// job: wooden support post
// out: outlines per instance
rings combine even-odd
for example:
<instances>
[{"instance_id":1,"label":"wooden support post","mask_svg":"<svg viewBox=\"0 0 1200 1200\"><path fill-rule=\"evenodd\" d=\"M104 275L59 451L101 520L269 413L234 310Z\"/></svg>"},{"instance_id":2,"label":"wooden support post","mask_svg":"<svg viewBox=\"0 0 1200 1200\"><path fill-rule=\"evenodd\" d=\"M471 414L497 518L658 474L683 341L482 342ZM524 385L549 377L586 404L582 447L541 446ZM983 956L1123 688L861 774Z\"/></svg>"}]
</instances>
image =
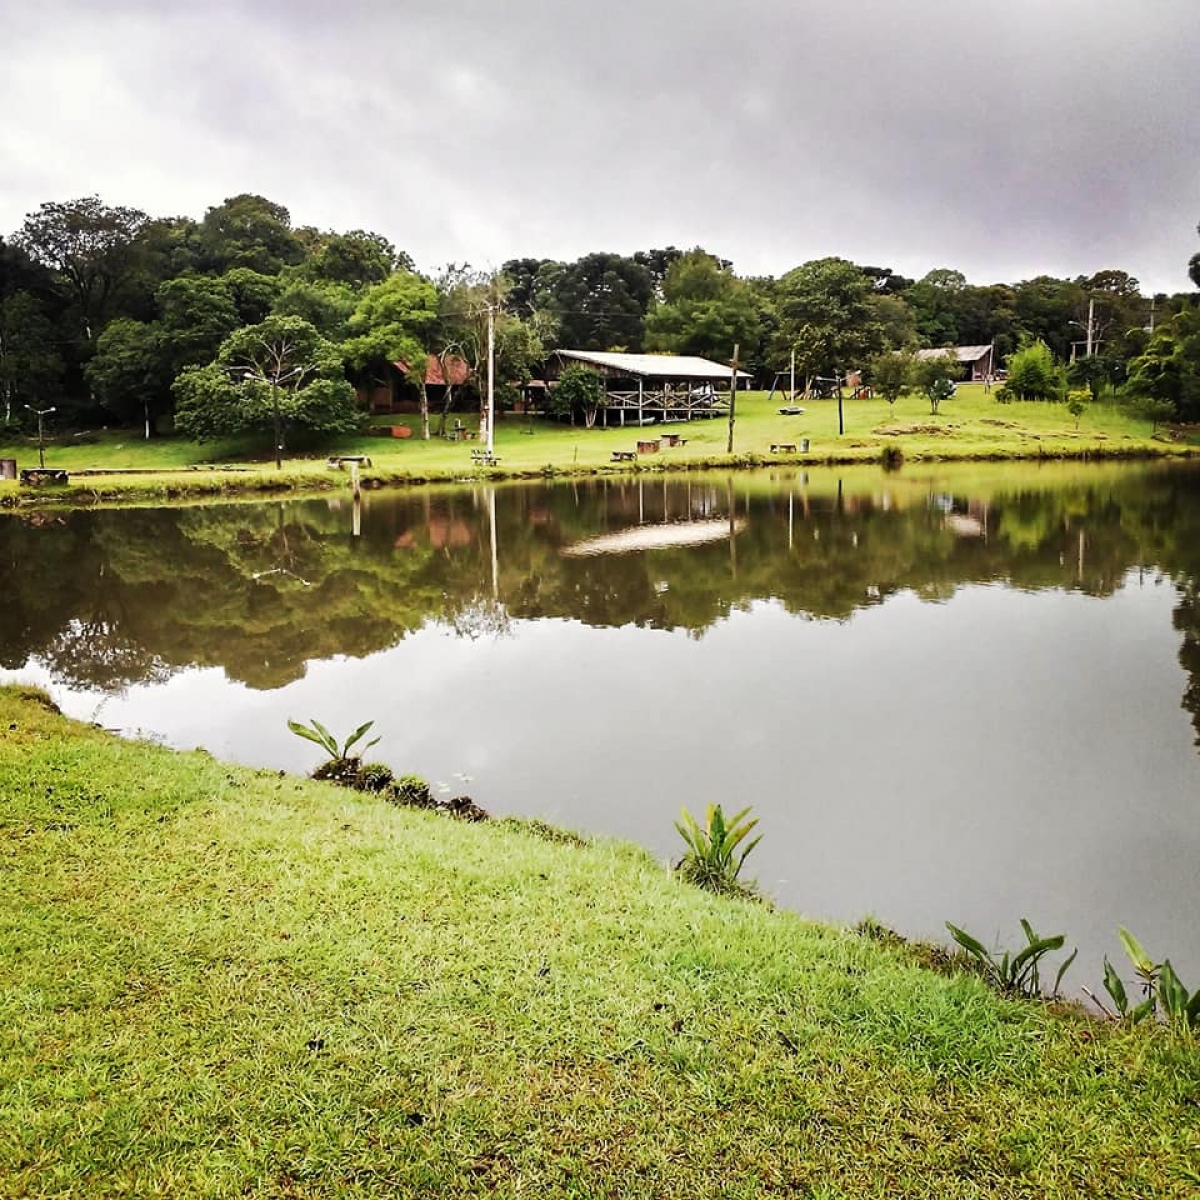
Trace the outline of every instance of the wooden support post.
<instances>
[{"instance_id":1,"label":"wooden support post","mask_svg":"<svg viewBox=\"0 0 1200 1200\"><path fill-rule=\"evenodd\" d=\"M727 453L732 455L734 446L735 405L736 395L740 344L735 344L732 364L731 375L727 448Z\"/></svg>"}]
</instances>

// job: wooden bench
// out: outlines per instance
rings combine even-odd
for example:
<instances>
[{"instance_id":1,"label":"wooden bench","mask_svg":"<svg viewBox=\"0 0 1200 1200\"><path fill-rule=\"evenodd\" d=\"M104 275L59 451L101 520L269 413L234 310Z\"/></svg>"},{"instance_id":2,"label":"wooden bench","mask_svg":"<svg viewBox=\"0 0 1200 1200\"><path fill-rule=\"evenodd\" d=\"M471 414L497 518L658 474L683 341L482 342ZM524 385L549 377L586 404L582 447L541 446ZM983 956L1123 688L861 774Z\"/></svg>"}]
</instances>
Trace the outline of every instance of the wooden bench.
<instances>
[{"instance_id":1,"label":"wooden bench","mask_svg":"<svg viewBox=\"0 0 1200 1200\"><path fill-rule=\"evenodd\" d=\"M22 485L33 486L39 486L49 483L66 485L69 481L69 475L67 470L61 469L37 468L35 469L21 469L20 474L20 481Z\"/></svg>"},{"instance_id":2,"label":"wooden bench","mask_svg":"<svg viewBox=\"0 0 1200 1200\"><path fill-rule=\"evenodd\" d=\"M332 455L327 460L327 468L342 470L346 465L350 464L368 468L372 466L372 461L368 455L348 455L342 456Z\"/></svg>"},{"instance_id":3,"label":"wooden bench","mask_svg":"<svg viewBox=\"0 0 1200 1200\"><path fill-rule=\"evenodd\" d=\"M637 446L637 454L647 454L659 452L660 446L660 439L638 441Z\"/></svg>"},{"instance_id":4,"label":"wooden bench","mask_svg":"<svg viewBox=\"0 0 1200 1200\"><path fill-rule=\"evenodd\" d=\"M633 461L636 456L634 451L618 450L611 451L612 461Z\"/></svg>"}]
</instances>

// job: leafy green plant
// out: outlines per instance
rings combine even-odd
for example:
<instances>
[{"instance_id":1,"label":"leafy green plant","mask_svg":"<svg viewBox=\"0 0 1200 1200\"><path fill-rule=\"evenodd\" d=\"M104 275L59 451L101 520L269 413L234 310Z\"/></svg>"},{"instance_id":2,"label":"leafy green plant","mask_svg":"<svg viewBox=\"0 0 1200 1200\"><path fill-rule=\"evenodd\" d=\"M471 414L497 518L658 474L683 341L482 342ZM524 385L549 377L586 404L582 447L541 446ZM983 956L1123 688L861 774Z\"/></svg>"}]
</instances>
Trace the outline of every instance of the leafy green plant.
<instances>
[{"instance_id":1,"label":"leafy green plant","mask_svg":"<svg viewBox=\"0 0 1200 1200\"><path fill-rule=\"evenodd\" d=\"M1131 1006L1122 980L1106 957L1104 961L1105 971L1104 986L1116 1010L1114 1015L1136 1024L1160 1010L1165 1019L1189 1029L1200 1029L1200 989L1191 994L1179 978L1168 958L1159 964L1153 961L1132 933L1122 927L1118 929L1118 935L1141 983L1144 998L1140 1004ZM1110 1011L1097 998L1092 996L1105 1012Z\"/></svg>"},{"instance_id":2,"label":"leafy green plant","mask_svg":"<svg viewBox=\"0 0 1200 1200\"><path fill-rule=\"evenodd\" d=\"M288 728L296 735L318 745L327 752L330 759L347 759L351 757L351 751L374 725L374 721L367 721L356 729L340 744L334 736L327 728L314 718L308 726L291 719L287 720ZM360 755L380 741L380 737L376 737L361 748Z\"/></svg>"},{"instance_id":3,"label":"leafy green plant","mask_svg":"<svg viewBox=\"0 0 1200 1200\"><path fill-rule=\"evenodd\" d=\"M1040 970L1043 959L1051 952L1063 948L1065 935L1041 936L1036 934L1028 920L1023 917L1020 922L1028 943L1016 953L1006 950L999 954L989 952L975 937L947 921L946 927L960 947L969 955L983 975L999 990L1011 994L1034 998L1042 993ZM1050 995L1057 995L1063 978L1077 956L1078 950L1074 949L1058 968Z\"/></svg>"},{"instance_id":4,"label":"leafy green plant","mask_svg":"<svg viewBox=\"0 0 1200 1200\"><path fill-rule=\"evenodd\" d=\"M1085 389L1071 390L1068 395L1067 410L1075 419L1075 427L1078 431L1080 418L1087 406L1091 394Z\"/></svg>"},{"instance_id":5,"label":"leafy green plant","mask_svg":"<svg viewBox=\"0 0 1200 1200\"><path fill-rule=\"evenodd\" d=\"M732 895L751 895L754 888L739 879L745 860L761 840L761 835L743 845L758 823L757 818L747 819L750 808L744 808L727 819L720 804L710 804L702 827L686 808L681 810L681 820L674 823L687 848L675 869L683 880L719 894Z\"/></svg>"}]
</instances>

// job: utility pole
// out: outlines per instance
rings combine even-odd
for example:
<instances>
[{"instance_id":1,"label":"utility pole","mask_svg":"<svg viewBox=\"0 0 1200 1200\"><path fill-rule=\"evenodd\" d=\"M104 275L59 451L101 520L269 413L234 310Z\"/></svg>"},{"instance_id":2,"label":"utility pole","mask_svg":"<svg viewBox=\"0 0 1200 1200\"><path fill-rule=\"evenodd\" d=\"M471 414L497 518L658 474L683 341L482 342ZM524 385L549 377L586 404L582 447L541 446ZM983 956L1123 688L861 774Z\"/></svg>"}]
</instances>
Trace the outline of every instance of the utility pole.
<instances>
[{"instance_id":1,"label":"utility pole","mask_svg":"<svg viewBox=\"0 0 1200 1200\"><path fill-rule=\"evenodd\" d=\"M1094 338L1094 296L1089 298L1089 302L1086 335L1086 351L1085 356L1090 358L1093 354Z\"/></svg>"},{"instance_id":2,"label":"utility pole","mask_svg":"<svg viewBox=\"0 0 1200 1200\"><path fill-rule=\"evenodd\" d=\"M731 389L729 413L727 448L727 453L732 455L734 444L735 404L738 379L739 356L740 344L735 344L733 358L731 366Z\"/></svg>"},{"instance_id":3,"label":"utility pole","mask_svg":"<svg viewBox=\"0 0 1200 1200\"><path fill-rule=\"evenodd\" d=\"M35 409L30 405L26 404L25 407L37 416L38 422L39 464L41 469L45 469L44 456L44 416L56 413L56 407L51 407L44 409Z\"/></svg>"},{"instance_id":4,"label":"utility pole","mask_svg":"<svg viewBox=\"0 0 1200 1200\"><path fill-rule=\"evenodd\" d=\"M487 427L486 450L490 458L494 452L494 424L495 416L494 393L495 355L495 306L489 303L488 310L488 353L487 376L487 416L486 421Z\"/></svg>"},{"instance_id":5,"label":"utility pole","mask_svg":"<svg viewBox=\"0 0 1200 1200\"><path fill-rule=\"evenodd\" d=\"M795 350L793 345L790 358L790 389L788 402L790 406L795 406L796 402L795 377Z\"/></svg>"}]
</instances>

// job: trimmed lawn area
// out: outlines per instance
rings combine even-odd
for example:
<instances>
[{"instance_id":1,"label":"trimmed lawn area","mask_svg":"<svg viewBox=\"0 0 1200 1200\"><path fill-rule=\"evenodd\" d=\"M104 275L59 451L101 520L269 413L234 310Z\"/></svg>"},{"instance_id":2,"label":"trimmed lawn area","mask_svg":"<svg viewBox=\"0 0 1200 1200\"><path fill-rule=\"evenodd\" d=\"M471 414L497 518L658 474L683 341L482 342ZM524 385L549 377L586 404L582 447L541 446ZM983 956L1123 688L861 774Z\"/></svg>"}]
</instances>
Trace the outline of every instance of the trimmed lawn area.
<instances>
[{"instance_id":1,"label":"trimmed lawn area","mask_svg":"<svg viewBox=\"0 0 1200 1200\"><path fill-rule=\"evenodd\" d=\"M347 476L325 466L327 454L368 454L374 462L363 478L395 483L463 477L681 468L804 461L812 463L878 461L885 447L898 449L905 460L1184 454L1196 452L1200 436L1192 430L1152 433L1149 423L1110 403L1088 407L1077 428L1065 405L1040 403L1000 404L978 384L964 384L935 417L921 397L903 397L891 412L883 400L845 400L846 434L838 436L836 400L805 401L805 414L785 417L763 392L739 395L733 459L726 455L727 424L722 418L663 426L588 429L510 415L497 422L497 468L479 467L470 456L480 443L351 436L323 443L320 451L296 451L279 474L265 455L265 444L244 439L203 446L170 438L144 442L133 429L99 434L93 439L67 438L47 450L47 465L75 472L90 469L152 469L162 475L74 477L67 498L82 500L175 496L223 491L345 487ZM613 461L613 451L634 451L639 440L657 440L666 431L685 438L687 443L637 457L633 463ZM37 465L36 443L0 445L0 457L17 459L20 467ZM807 454L771 451L772 444L800 444L806 437L811 445ZM0 500L18 495L17 484L0 484ZM416 416L390 418L418 428ZM474 416L461 418L470 428L478 424ZM219 465L238 466L238 471L221 472Z\"/></svg>"},{"instance_id":2,"label":"trimmed lawn area","mask_svg":"<svg viewBox=\"0 0 1200 1200\"><path fill-rule=\"evenodd\" d=\"M334 1197L452 1196L946 1198L1193 1198L1200 1190L1200 1052L1195 1041L1155 1028L1127 1029L1040 1004L1002 1000L971 975L938 975L915 964L910 952L753 903L720 900L682 885L639 849L617 843L563 844L511 821L466 825L325 785L127 741L64 719L27 691L0 688L0 1196Z\"/></svg>"}]
</instances>

